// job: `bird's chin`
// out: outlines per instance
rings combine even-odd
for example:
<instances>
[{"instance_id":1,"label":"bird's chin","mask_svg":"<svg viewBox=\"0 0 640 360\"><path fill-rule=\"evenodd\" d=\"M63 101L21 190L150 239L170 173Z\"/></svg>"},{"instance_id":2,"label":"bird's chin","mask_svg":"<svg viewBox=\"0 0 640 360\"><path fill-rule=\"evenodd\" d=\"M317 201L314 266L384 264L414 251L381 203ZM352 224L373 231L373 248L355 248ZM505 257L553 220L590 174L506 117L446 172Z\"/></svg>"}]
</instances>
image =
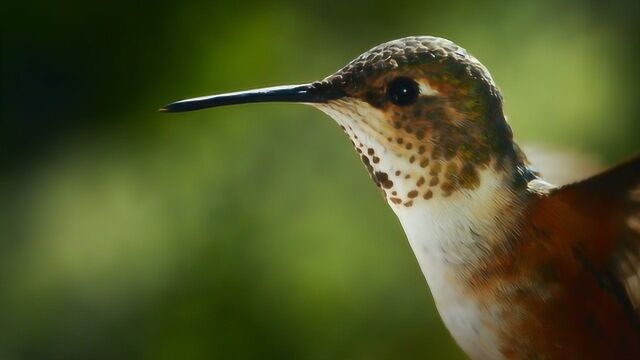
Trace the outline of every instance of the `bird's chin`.
<instances>
[{"instance_id":1,"label":"bird's chin","mask_svg":"<svg viewBox=\"0 0 640 360\"><path fill-rule=\"evenodd\" d=\"M396 152L396 145L388 140L392 137L395 130L386 118L385 113L365 102L354 98L342 98L344 99L335 100L324 103L310 104L328 115L338 123L353 143L356 149L360 148L364 150L371 148L379 147L385 151Z\"/></svg>"},{"instance_id":2,"label":"bird's chin","mask_svg":"<svg viewBox=\"0 0 640 360\"><path fill-rule=\"evenodd\" d=\"M377 186L381 189L390 205L411 207L415 201L429 199L435 194L427 188L427 179L423 174L427 165L425 161L412 154L418 149L413 149L413 145L409 148L393 134L397 131L384 117L384 113L364 102L352 99L342 99L323 104L312 104L333 118L341 127L352 143L357 153Z\"/></svg>"}]
</instances>

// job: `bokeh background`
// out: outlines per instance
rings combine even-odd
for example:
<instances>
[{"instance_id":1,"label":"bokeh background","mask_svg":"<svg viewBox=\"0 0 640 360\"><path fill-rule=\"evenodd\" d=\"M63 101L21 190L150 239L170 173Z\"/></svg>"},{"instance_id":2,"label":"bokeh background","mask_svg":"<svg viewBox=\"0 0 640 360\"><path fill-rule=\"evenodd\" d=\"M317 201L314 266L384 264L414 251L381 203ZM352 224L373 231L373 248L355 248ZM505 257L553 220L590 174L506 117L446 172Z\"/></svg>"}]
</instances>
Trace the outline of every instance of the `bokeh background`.
<instances>
[{"instance_id":1,"label":"bokeh background","mask_svg":"<svg viewBox=\"0 0 640 360\"><path fill-rule=\"evenodd\" d=\"M519 141L585 153L608 165L640 149L638 35L640 16L638 1L384 1L325 2L314 0L278 1L40 1L5 2L2 13L0 159L0 359L334 359L463 358L440 321L427 288L397 220L385 204L338 127L324 115L305 106L261 104L176 115L158 114L156 108L178 98L268 85L307 82L329 74L365 50L381 42L408 35L429 34L447 37L466 47L491 70L506 99L506 111Z\"/></svg>"}]
</instances>

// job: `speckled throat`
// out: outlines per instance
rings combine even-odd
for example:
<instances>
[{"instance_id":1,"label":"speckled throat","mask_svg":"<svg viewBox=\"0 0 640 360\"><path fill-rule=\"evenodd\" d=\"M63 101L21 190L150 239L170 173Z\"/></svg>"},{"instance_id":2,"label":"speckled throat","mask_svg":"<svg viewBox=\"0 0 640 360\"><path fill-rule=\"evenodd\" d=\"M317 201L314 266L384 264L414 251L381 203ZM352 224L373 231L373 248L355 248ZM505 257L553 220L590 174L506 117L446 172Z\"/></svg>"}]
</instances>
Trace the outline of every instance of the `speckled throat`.
<instances>
[{"instance_id":1,"label":"speckled throat","mask_svg":"<svg viewBox=\"0 0 640 360\"><path fill-rule=\"evenodd\" d=\"M386 121L387 114L358 100L340 100L315 106L335 119L347 135L374 182L382 191L386 199L393 205L412 206L419 201L428 201L438 197L447 198L457 192L473 192L481 186L481 173L484 172L492 176L504 178L505 185L511 186L514 164L507 170L503 159L496 159L487 152L469 152L470 156L457 153L457 148L466 139L462 139L456 144L453 134L444 134L450 137L441 141L433 138L432 122L413 128L417 122L409 120L409 124Z\"/></svg>"}]
</instances>

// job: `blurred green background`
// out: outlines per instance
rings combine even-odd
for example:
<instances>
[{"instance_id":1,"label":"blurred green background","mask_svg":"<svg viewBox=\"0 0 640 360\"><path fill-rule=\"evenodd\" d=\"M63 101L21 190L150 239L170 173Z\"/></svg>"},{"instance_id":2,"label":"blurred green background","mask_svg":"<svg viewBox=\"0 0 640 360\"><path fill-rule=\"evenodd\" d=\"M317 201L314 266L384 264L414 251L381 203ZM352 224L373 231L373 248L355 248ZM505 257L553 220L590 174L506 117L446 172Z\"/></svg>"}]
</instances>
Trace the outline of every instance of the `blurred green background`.
<instances>
[{"instance_id":1,"label":"blurred green background","mask_svg":"<svg viewBox=\"0 0 640 360\"><path fill-rule=\"evenodd\" d=\"M2 114L0 126L0 359L333 359L464 358L439 320L425 283L399 225L370 180L339 128L322 113L297 105L253 105L177 115L158 114L155 109L174 99L247 88L310 81L326 76L377 43L408 35L429 34L451 38L477 56L492 72L506 99L506 110L518 140L587 152L609 164L640 148L638 40L640 13L637 1L386 1L321 2L316 0L221 2L197 1L56 1L5 2L2 13Z\"/></svg>"}]
</instances>

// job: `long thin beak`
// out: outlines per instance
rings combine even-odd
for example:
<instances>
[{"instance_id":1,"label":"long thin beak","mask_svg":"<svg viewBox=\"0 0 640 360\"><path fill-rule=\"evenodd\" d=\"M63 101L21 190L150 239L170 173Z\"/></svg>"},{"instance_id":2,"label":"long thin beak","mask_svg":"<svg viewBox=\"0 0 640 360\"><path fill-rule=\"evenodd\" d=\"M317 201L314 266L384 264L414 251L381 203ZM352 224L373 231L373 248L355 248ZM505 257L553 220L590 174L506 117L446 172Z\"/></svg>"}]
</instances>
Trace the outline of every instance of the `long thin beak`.
<instances>
[{"instance_id":1,"label":"long thin beak","mask_svg":"<svg viewBox=\"0 0 640 360\"><path fill-rule=\"evenodd\" d=\"M271 87L252 90L201 97L183 100L171 103L160 109L161 112L183 112L228 105L264 102L285 102L308 103L321 103L337 99L345 95L343 91L325 84L313 83L311 84L295 85Z\"/></svg>"}]
</instances>

